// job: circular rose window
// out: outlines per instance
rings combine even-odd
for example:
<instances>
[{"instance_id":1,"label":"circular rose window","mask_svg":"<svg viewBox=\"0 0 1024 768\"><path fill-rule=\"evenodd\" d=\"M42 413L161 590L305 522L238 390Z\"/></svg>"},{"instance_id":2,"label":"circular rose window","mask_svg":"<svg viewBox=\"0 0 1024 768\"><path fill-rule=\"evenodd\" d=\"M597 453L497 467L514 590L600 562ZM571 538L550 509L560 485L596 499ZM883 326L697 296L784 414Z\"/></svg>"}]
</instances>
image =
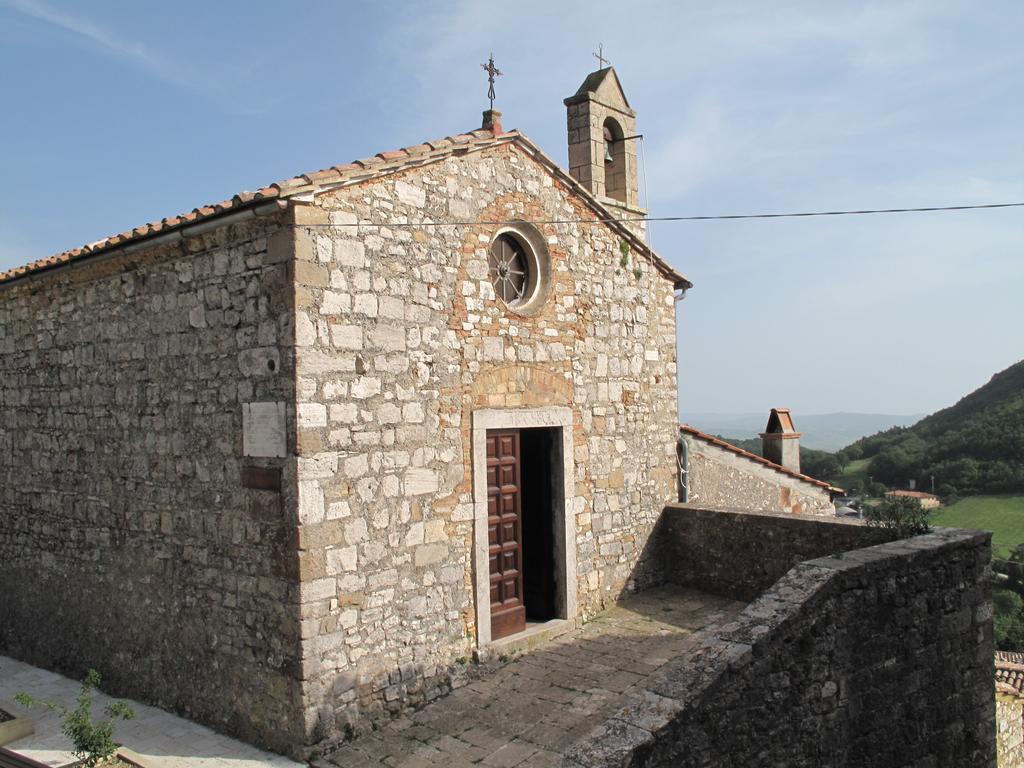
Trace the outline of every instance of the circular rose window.
<instances>
[{"instance_id":1,"label":"circular rose window","mask_svg":"<svg viewBox=\"0 0 1024 768\"><path fill-rule=\"evenodd\" d=\"M491 248L489 262L490 277L497 296L506 304L513 307L525 301L530 282L531 273L528 255L523 245L510 234L504 232L493 241Z\"/></svg>"},{"instance_id":2,"label":"circular rose window","mask_svg":"<svg viewBox=\"0 0 1024 768\"><path fill-rule=\"evenodd\" d=\"M488 258L489 275L496 297L510 309L519 314L529 315L539 311L545 300L548 290L550 267L547 247L541 234L525 222L512 222L502 228L492 241Z\"/></svg>"}]
</instances>

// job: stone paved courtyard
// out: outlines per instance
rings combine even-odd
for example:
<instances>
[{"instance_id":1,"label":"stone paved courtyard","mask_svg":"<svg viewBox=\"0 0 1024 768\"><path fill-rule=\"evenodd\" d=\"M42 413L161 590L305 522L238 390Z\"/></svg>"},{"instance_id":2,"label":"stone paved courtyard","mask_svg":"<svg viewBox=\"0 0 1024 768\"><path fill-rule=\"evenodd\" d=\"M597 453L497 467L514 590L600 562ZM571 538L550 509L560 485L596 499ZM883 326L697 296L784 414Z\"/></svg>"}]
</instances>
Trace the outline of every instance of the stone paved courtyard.
<instances>
[{"instance_id":1,"label":"stone paved courtyard","mask_svg":"<svg viewBox=\"0 0 1024 768\"><path fill-rule=\"evenodd\" d=\"M740 612L744 604L692 590L662 587L629 597L579 629L555 639L539 649L484 670L484 674L410 716L395 720L379 731L365 733L313 765L334 768L445 766L449 768L477 765L499 768L555 766L561 753L622 706L627 694L672 658L688 652Z\"/></svg>"}]
</instances>

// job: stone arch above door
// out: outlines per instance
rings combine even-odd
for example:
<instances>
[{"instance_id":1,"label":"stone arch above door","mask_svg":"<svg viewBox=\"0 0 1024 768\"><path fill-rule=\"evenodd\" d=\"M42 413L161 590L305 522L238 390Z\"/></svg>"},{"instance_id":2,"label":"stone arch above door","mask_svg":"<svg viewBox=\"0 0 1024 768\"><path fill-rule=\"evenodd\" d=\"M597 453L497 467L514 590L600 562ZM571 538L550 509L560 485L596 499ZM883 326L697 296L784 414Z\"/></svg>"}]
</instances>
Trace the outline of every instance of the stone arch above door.
<instances>
[{"instance_id":1,"label":"stone arch above door","mask_svg":"<svg viewBox=\"0 0 1024 768\"><path fill-rule=\"evenodd\" d=\"M472 407L507 408L526 407L571 406L573 399L573 385L566 372L530 365L510 364L490 368L481 372L474 380L470 389Z\"/></svg>"}]
</instances>

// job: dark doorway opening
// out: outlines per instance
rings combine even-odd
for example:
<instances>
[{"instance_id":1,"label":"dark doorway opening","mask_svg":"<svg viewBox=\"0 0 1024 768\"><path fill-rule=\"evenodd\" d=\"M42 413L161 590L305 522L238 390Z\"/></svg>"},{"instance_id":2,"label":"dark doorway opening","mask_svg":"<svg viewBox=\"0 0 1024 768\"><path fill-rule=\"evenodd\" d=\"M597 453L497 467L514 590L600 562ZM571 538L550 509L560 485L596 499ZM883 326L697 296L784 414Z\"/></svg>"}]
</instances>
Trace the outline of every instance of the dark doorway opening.
<instances>
[{"instance_id":1,"label":"dark doorway opening","mask_svg":"<svg viewBox=\"0 0 1024 768\"><path fill-rule=\"evenodd\" d=\"M547 621L557 616L556 596L557 592L555 521L555 495L554 478L558 476L556 471L558 436L559 430L551 428L532 428L520 430L520 444L522 495L521 500L523 548L523 589L527 621Z\"/></svg>"}]
</instances>

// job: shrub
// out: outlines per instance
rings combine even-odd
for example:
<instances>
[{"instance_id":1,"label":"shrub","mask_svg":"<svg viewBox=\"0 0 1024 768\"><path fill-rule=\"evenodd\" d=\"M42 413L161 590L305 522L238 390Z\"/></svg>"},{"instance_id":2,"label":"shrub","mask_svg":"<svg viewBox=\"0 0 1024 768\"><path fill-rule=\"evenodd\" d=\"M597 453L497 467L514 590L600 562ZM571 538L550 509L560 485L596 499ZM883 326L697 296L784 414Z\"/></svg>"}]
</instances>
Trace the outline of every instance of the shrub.
<instances>
[{"instance_id":1,"label":"shrub","mask_svg":"<svg viewBox=\"0 0 1024 768\"><path fill-rule=\"evenodd\" d=\"M929 523L930 511L924 509L917 498L898 496L887 500L873 507L868 507L865 512L865 518L868 524L894 531L901 538L926 533L930 530Z\"/></svg>"},{"instance_id":2,"label":"shrub","mask_svg":"<svg viewBox=\"0 0 1024 768\"><path fill-rule=\"evenodd\" d=\"M23 691L14 696L17 702L26 707L42 707L60 713L63 733L72 741L74 754L84 768L93 768L110 759L120 745L113 741L114 720L120 718L128 721L134 717L134 712L124 700L114 701L104 709L104 718L96 721L91 718L92 692L100 684L100 674L94 669L89 669L84 680L74 708L70 709L59 703L36 700Z\"/></svg>"}]
</instances>

